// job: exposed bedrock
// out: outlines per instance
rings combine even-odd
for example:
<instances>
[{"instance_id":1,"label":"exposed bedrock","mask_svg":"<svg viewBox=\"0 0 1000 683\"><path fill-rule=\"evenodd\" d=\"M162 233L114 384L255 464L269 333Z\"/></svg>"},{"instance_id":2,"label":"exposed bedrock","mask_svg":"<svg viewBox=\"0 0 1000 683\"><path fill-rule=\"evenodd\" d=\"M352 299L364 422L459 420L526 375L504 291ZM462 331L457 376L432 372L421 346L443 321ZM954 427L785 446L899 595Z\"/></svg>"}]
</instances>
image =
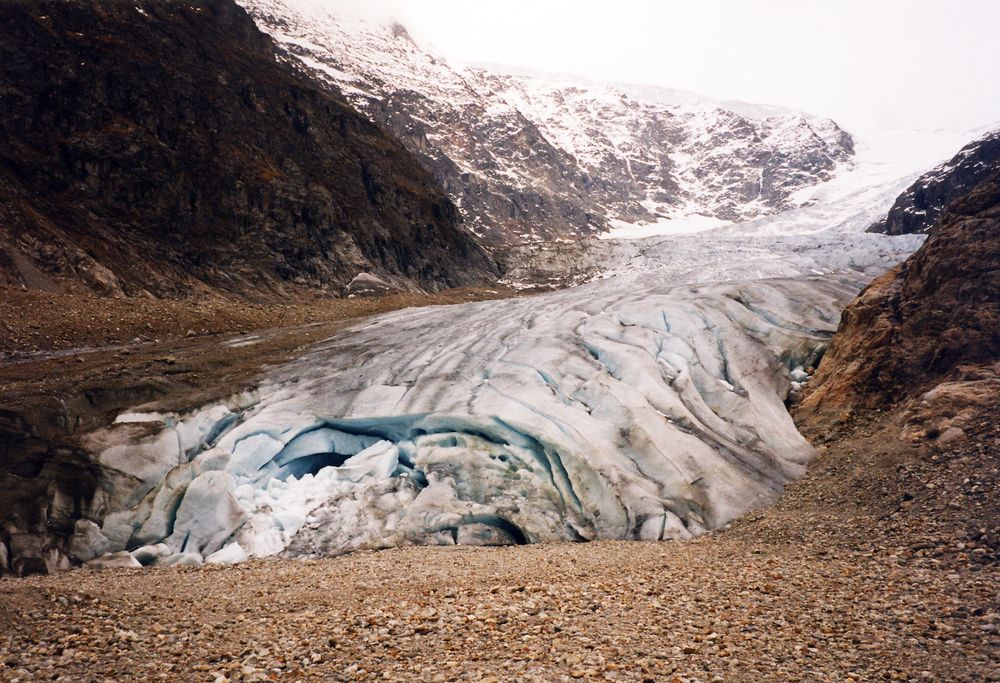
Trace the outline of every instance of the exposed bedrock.
<instances>
[{"instance_id":1,"label":"exposed bedrock","mask_svg":"<svg viewBox=\"0 0 1000 683\"><path fill-rule=\"evenodd\" d=\"M0 284L20 284L34 289L84 291L107 295L172 297L216 294L253 300L283 299L300 288L338 291L363 271L403 290L494 283L497 269L460 222L462 218L443 190L395 138L354 110L343 98L278 59L272 42L232 0L196 0L180 3L139 0L0 2L0 90L4 110L0 122Z\"/></svg>"},{"instance_id":2,"label":"exposed bedrock","mask_svg":"<svg viewBox=\"0 0 1000 683\"><path fill-rule=\"evenodd\" d=\"M272 374L256 393L185 416L132 412L89 439L103 467L118 474L99 488L89 515L102 522L100 532L82 523L74 540L107 553L130 549L142 564L239 560L248 555L314 556L404 544L500 544L604 538L651 539L685 538L715 528L749 509L774 501L787 481L801 474L812 449L796 430L783 403L820 357L845 305L858 291L859 281L845 276L618 291L590 286L534 298L397 312L369 320L332 338Z\"/></svg>"},{"instance_id":3,"label":"exposed bedrock","mask_svg":"<svg viewBox=\"0 0 1000 683\"><path fill-rule=\"evenodd\" d=\"M898 197L885 217L871 225L870 232L898 235L913 233L929 233L939 220L948 205L965 197L992 176L1000 165L1000 129L991 131L966 145L952 158L920 176Z\"/></svg>"},{"instance_id":4,"label":"exposed bedrock","mask_svg":"<svg viewBox=\"0 0 1000 683\"><path fill-rule=\"evenodd\" d=\"M846 421L855 410L886 409L923 394L926 400L933 400L933 394L924 394L938 386L938 394L947 394L942 382L959 381L971 392L975 382L995 384L1000 356L1000 163L993 162L991 174L946 207L929 230L930 237L918 251L898 267L875 280L844 313L844 321L814 385L800 408L801 415L838 421ZM958 410L962 401L974 405L980 401L954 392L947 396L950 410Z\"/></svg>"}]
</instances>

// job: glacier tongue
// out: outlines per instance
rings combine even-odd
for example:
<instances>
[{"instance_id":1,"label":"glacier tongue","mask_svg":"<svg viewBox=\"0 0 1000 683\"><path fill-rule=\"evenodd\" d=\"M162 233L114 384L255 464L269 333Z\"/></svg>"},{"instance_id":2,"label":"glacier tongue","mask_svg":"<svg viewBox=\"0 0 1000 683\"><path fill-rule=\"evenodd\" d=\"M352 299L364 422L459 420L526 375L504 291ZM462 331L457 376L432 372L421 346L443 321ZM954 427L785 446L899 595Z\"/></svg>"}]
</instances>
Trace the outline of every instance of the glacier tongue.
<instances>
[{"instance_id":1,"label":"glacier tongue","mask_svg":"<svg viewBox=\"0 0 1000 683\"><path fill-rule=\"evenodd\" d=\"M176 441L156 436L134 446L167 475L153 485L146 479L115 498L139 503L110 517L104 535L129 548L165 541L171 552L235 559L281 553L303 557L404 544L498 544L603 538L652 539L683 538L715 528L747 510L774 500L785 482L801 473L811 451L784 409L793 369L797 382L821 354L846 302L856 294L861 276L844 276L628 289L608 283L529 298L400 311L374 318L330 339L273 373L251 401L228 407L212 406L184 418L150 414L145 419L163 422L165 431L209 434L178 455ZM145 418L134 412L118 429Z\"/></svg>"}]
</instances>

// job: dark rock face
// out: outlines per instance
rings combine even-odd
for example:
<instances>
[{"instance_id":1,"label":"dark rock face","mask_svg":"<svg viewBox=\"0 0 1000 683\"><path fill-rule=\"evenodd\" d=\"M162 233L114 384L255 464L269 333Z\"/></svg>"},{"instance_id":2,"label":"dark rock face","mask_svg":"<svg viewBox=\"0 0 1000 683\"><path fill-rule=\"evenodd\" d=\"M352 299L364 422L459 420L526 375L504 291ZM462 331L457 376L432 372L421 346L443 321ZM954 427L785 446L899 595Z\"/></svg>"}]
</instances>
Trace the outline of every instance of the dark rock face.
<instances>
[{"instance_id":1,"label":"dark rock face","mask_svg":"<svg viewBox=\"0 0 1000 683\"><path fill-rule=\"evenodd\" d=\"M12 573L19 578L35 575L47 575L49 572L46 564L40 557L24 557L16 559L12 568Z\"/></svg>"},{"instance_id":2,"label":"dark rock face","mask_svg":"<svg viewBox=\"0 0 1000 683\"><path fill-rule=\"evenodd\" d=\"M859 408L885 408L917 396L945 380L978 381L998 375L1000 356L1000 164L993 162L991 174L960 199L950 204L931 228L929 240L901 266L875 281L845 310L840 327L801 407L806 411L849 411Z\"/></svg>"},{"instance_id":3,"label":"dark rock face","mask_svg":"<svg viewBox=\"0 0 1000 683\"><path fill-rule=\"evenodd\" d=\"M91 392L63 401L63 414L56 410L26 410L20 415L17 408L0 410L0 572L7 571L15 575L24 575L25 567L33 574L69 567L63 542L73 531L75 522L91 509L96 492L116 474L102 465L73 441L74 436L109 421L117 410L151 397L141 389L121 396L102 396Z\"/></svg>"},{"instance_id":4,"label":"dark rock face","mask_svg":"<svg viewBox=\"0 0 1000 683\"><path fill-rule=\"evenodd\" d=\"M921 176L897 199L886 218L870 227L869 232L897 235L929 232L938 220L947 205L969 193L995 172L1000 164L1000 130L996 130L967 145L951 160Z\"/></svg>"},{"instance_id":5,"label":"dark rock face","mask_svg":"<svg viewBox=\"0 0 1000 683\"><path fill-rule=\"evenodd\" d=\"M0 3L0 102L0 281L38 287L87 289L107 294L174 296L209 291L264 299L282 295L295 286L340 289L363 270L401 287L434 289L494 281L495 266L461 225L457 209L404 147L328 90L276 58L272 40L259 32L244 11L230 0L195 0L191 2L45 0L34 3Z\"/></svg>"}]
</instances>

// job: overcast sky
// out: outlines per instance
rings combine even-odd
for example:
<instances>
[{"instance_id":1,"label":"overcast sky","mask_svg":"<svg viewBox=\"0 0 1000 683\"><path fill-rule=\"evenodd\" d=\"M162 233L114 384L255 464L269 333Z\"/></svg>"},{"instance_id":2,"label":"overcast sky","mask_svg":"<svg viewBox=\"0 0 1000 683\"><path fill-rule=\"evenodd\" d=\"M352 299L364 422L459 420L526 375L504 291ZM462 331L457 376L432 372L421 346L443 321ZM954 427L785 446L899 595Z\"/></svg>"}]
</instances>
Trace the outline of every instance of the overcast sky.
<instances>
[{"instance_id":1,"label":"overcast sky","mask_svg":"<svg viewBox=\"0 0 1000 683\"><path fill-rule=\"evenodd\" d=\"M724 98L784 105L835 118L844 125L858 129L889 128L946 128L963 130L1000 121L1000 0L524 0L320 0L336 11L381 20L392 17L403 23L418 42L456 63L497 63L586 76L591 79L653 84Z\"/></svg>"}]
</instances>

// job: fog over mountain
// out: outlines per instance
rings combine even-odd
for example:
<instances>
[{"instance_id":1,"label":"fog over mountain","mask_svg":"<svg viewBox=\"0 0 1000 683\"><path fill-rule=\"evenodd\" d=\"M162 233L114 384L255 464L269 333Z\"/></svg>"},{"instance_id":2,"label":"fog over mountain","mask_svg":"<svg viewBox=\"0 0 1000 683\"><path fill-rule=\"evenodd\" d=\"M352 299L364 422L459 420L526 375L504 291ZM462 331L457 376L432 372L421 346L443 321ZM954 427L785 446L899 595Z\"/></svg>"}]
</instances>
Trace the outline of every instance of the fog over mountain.
<instances>
[{"instance_id":1,"label":"fog over mountain","mask_svg":"<svg viewBox=\"0 0 1000 683\"><path fill-rule=\"evenodd\" d=\"M538 2L472 3L450 0L414 3L403 0L302 0L307 4L379 20L395 19L405 24L418 41L453 60L472 64L486 62L588 76L598 80L652 84L726 98L777 104L831 117L853 131L945 127L964 130L1000 121L1000 81L993 77L1000 52L994 29L1000 22L1000 4L987 0L957 2L889 0L876 3L853 0L831 4L815 0L750 3L728 0L698 3L627 0L620 2Z\"/></svg>"}]
</instances>

